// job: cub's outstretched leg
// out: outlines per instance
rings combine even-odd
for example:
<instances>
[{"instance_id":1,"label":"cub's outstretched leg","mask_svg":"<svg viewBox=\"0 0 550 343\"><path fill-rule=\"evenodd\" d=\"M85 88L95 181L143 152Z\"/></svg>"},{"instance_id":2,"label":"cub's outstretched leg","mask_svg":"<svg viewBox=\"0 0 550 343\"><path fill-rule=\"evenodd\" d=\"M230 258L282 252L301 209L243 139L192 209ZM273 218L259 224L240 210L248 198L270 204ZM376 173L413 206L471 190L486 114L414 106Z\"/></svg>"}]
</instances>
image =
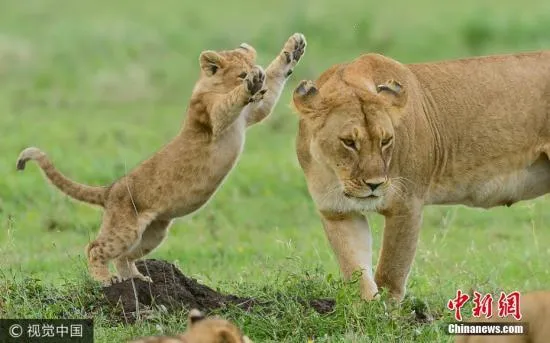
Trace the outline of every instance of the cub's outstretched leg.
<instances>
[{"instance_id":1,"label":"cub's outstretched leg","mask_svg":"<svg viewBox=\"0 0 550 343\"><path fill-rule=\"evenodd\" d=\"M266 87L267 91L262 100L252 107L247 118L247 124L252 125L263 120L270 114L278 100L284 88L286 81L304 53L307 44L304 34L296 33L288 39L280 53L270 64L266 70Z\"/></svg>"},{"instance_id":2,"label":"cub's outstretched leg","mask_svg":"<svg viewBox=\"0 0 550 343\"><path fill-rule=\"evenodd\" d=\"M151 252L159 246L166 237L171 221L169 220L160 220L156 219L150 223L142 234L140 242L136 247L126 254L121 256L114 261L117 272L122 279L127 279L136 277L148 282L152 281L149 276L143 276L138 270L135 264L135 261Z\"/></svg>"}]
</instances>

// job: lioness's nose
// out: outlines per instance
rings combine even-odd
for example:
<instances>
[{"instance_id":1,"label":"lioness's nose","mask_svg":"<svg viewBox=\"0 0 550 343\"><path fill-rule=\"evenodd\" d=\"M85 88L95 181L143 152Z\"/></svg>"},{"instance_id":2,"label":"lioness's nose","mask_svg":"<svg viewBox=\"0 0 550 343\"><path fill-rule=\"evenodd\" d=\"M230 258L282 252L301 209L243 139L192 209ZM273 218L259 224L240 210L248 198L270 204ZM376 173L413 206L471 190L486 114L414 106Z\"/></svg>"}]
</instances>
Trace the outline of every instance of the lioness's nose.
<instances>
[{"instance_id":1,"label":"lioness's nose","mask_svg":"<svg viewBox=\"0 0 550 343\"><path fill-rule=\"evenodd\" d=\"M366 183L366 185L370 187L372 191L375 191L379 186L383 184L383 182L379 182L381 183Z\"/></svg>"}]
</instances>

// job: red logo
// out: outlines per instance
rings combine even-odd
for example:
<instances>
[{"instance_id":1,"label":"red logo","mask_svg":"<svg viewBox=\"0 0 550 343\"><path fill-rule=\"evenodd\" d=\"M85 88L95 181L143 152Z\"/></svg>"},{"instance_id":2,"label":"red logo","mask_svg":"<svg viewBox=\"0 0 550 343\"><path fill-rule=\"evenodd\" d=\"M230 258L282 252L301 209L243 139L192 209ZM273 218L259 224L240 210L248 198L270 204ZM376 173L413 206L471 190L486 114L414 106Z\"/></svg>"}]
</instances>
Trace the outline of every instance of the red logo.
<instances>
[{"instance_id":1,"label":"red logo","mask_svg":"<svg viewBox=\"0 0 550 343\"><path fill-rule=\"evenodd\" d=\"M454 310L455 312L455 318L458 322L462 320L461 309L467 302L470 298L467 294L463 294L461 290L459 290L461 289L457 290L456 296L454 299L450 299L447 305L447 308L452 311Z\"/></svg>"},{"instance_id":2,"label":"red logo","mask_svg":"<svg viewBox=\"0 0 550 343\"><path fill-rule=\"evenodd\" d=\"M492 317L492 309L493 299L491 294L485 294L481 299L481 295L478 291L474 291L474 296L473 300L474 304L474 308L472 310L472 315L475 317L480 317L483 313L487 319Z\"/></svg>"},{"instance_id":3,"label":"red logo","mask_svg":"<svg viewBox=\"0 0 550 343\"><path fill-rule=\"evenodd\" d=\"M520 309L520 292L515 291L508 294L501 292L498 301L498 317L505 317L511 315L517 320L520 320L522 317ZM472 317L480 317L483 315L487 318L491 318L493 315L493 296L488 293L482 296L482 294L474 290L472 300L474 305L472 312ZM456 296L448 301L447 306L449 310L454 311L454 316L457 321L461 321L462 317L461 308L470 300L470 296L464 293L459 289L456 294Z\"/></svg>"},{"instance_id":4,"label":"red logo","mask_svg":"<svg viewBox=\"0 0 550 343\"><path fill-rule=\"evenodd\" d=\"M511 314L516 320L521 320L522 316L520 312L520 294L517 290L507 295L503 292L501 292L498 302L498 309L499 307L498 313L499 317L505 317Z\"/></svg>"}]
</instances>

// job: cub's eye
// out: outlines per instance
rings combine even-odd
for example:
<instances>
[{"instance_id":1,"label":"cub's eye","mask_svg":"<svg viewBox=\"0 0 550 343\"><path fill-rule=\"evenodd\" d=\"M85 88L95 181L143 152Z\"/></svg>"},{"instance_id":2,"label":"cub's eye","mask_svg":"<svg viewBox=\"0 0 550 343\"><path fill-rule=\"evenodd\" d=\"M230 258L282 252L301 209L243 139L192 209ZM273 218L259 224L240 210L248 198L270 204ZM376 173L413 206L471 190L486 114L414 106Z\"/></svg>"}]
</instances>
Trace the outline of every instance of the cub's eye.
<instances>
[{"instance_id":1,"label":"cub's eye","mask_svg":"<svg viewBox=\"0 0 550 343\"><path fill-rule=\"evenodd\" d=\"M242 79L246 78L247 74L246 72L243 72L239 74L238 77L238 78Z\"/></svg>"},{"instance_id":2,"label":"cub's eye","mask_svg":"<svg viewBox=\"0 0 550 343\"><path fill-rule=\"evenodd\" d=\"M381 144L383 147L389 145L392 141L393 137L389 137L384 139L381 141Z\"/></svg>"},{"instance_id":3,"label":"cub's eye","mask_svg":"<svg viewBox=\"0 0 550 343\"><path fill-rule=\"evenodd\" d=\"M351 149L356 150L356 146L355 141L351 139L341 138L341 141L346 147Z\"/></svg>"}]
</instances>

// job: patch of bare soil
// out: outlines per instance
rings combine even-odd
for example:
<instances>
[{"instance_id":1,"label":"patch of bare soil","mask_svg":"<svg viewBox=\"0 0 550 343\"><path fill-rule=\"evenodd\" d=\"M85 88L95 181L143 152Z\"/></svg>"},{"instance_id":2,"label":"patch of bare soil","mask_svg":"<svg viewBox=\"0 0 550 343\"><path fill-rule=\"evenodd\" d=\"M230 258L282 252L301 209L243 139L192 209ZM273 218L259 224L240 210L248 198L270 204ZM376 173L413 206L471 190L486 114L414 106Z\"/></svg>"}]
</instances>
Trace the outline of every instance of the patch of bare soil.
<instances>
[{"instance_id":1,"label":"patch of bare soil","mask_svg":"<svg viewBox=\"0 0 550 343\"><path fill-rule=\"evenodd\" d=\"M176 311L184 308L189 309L196 308L205 312L230 306L236 306L248 311L256 305L260 305L259 301L252 298L220 293L207 286L201 284L195 279L186 276L173 264L160 260L150 259L136 262L140 272L151 277L153 284L137 279L128 280L103 288L103 293L110 304L114 306L121 305L127 321L129 314L134 314L143 308L151 308L152 305L163 306L169 311ZM298 300L305 306L309 306L319 313L325 314L333 311L335 304L334 299L314 299L306 301ZM270 306L265 301L262 306Z\"/></svg>"}]
</instances>

